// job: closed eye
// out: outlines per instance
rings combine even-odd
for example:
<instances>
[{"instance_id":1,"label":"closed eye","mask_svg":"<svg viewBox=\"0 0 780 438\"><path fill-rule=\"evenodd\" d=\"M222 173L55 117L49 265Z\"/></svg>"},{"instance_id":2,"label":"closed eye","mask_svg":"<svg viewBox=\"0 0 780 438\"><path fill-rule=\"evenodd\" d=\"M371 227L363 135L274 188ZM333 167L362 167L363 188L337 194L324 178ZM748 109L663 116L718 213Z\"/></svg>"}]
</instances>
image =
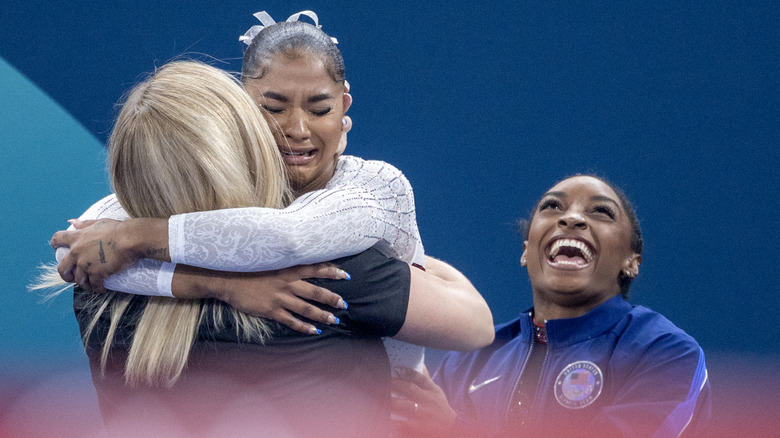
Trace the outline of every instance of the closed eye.
<instances>
[{"instance_id":1,"label":"closed eye","mask_svg":"<svg viewBox=\"0 0 780 438\"><path fill-rule=\"evenodd\" d=\"M312 114L313 114L317 116L322 116L326 115L332 111L332 107L326 107L328 108L320 109L314 109L310 110Z\"/></svg>"},{"instance_id":2,"label":"closed eye","mask_svg":"<svg viewBox=\"0 0 780 438\"><path fill-rule=\"evenodd\" d=\"M272 114L278 114L282 112L283 108L278 107L274 107L263 104L259 106Z\"/></svg>"}]
</instances>

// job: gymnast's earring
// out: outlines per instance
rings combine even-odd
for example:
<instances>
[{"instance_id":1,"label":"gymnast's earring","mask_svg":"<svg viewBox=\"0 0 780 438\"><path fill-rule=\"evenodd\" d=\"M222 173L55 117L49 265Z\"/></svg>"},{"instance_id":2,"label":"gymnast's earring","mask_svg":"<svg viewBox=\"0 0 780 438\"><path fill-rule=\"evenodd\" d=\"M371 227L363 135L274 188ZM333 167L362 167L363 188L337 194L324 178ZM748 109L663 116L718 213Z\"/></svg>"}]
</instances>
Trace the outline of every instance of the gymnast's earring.
<instances>
[{"instance_id":1,"label":"gymnast's earring","mask_svg":"<svg viewBox=\"0 0 780 438\"><path fill-rule=\"evenodd\" d=\"M520 265L523 267L527 266L527 261L525 256L522 256L520 260Z\"/></svg>"},{"instance_id":2,"label":"gymnast's earring","mask_svg":"<svg viewBox=\"0 0 780 438\"><path fill-rule=\"evenodd\" d=\"M348 133L351 129L353 124L351 118L348 116L343 116L342 118L342 122L341 131L344 133Z\"/></svg>"},{"instance_id":3,"label":"gymnast's earring","mask_svg":"<svg viewBox=\"0 0 780 438\"><path fill-rule=\"evenodd\" d=\"M635 275L629 270L627 269L623 271L624 276L628 278L634 278Z\"/></svg>"}]
</instances>

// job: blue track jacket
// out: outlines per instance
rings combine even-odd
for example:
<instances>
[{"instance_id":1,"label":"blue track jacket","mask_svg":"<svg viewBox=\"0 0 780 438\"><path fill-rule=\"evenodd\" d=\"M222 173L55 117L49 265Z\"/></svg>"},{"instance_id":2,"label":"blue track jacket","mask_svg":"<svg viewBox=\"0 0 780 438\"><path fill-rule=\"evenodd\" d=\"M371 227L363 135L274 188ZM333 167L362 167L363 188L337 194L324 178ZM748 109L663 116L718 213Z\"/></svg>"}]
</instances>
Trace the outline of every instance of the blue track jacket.
<instances>
[{"instance_id":1,"label":"blue track jacket","mask_svg":"<svg viewBox=\"0 0 780 438\"><path fill-rule=\"evenodd\" d=\"M580 317L547 321L548 348L539 358L541 369L532 406L523 415L522 426L517 424L517 388L532 350L545 347L533 341L533 325L530 311L514 321L497 326L495 341L489 346L471 353L447 353L434 376L435 382L444 390L452 407L459 415L458 429L464 436L495 437L526 436L643 436L676 437L702 434L710 412L710 389L703 352L695 340L658 313L641 306L634 307L618 295Z\"/></svg>"}]
</instances>

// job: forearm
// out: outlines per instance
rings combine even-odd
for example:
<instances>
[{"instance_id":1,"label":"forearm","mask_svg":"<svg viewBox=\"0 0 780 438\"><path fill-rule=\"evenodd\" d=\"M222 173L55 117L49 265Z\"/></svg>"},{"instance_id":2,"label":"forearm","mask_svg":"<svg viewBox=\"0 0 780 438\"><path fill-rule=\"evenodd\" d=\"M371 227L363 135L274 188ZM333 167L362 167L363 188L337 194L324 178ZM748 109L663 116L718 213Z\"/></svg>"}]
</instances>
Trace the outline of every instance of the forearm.
<instances>
[{"instance_id":1,"label":"forearm","mask_svg":"<svg viewBox=\"0 0 780 438\"><path fill-rule=\"evenodd\" d=\"M127 254L132 254L135 259L148 258L163 261L171 261L168 252L168 218L130 218L119 203L116 196L112 194L95 203L79 217L78 221L109 219L120 221L116 233L103 235L105 241L103 247L104 251L115 250L121 251ZM71 231L77 229L72 226L67 229ZM58 254L58 262L63 258Z\"/></svg>"},{"instance_id":2,"label":"forearm","mask_svg":"<svg viewBox=\"0 0 780 438\"><path fill-rule=\"evenodd\" d=\"M245 208L194 213L181 216L175 216L170 219L170 255L174 262L203 268L237 272L252 272L274 270L301 264L320 262L358 253L373 246L377 241L372 232L364 232L360 230L371 230L370 217L365 217L352 212L344 212L337 221L328 215L311 216L285 215L282 210L258 208Z\"/></svg>"},{"instance_id":3,"label":"forearm","mask_svg":"<svg viewBox=\"0 0 780 438\"><path fill-rule=\"evenodd\" d=\"M299 266L277 271L250 273L240 273L210 270L183 265L177 265L173 278L172 291L175 298L203 299L215 298L228 304L237 310L252 315L272 319L297 331L308 334L317 334L321 332L311 323L302 321L298 316L303 316L316 323L329 324L338 324L339 320L330 311L317 307L314 302L338 309L345 309L347 305L340 296L328 290L305 281L304 279L320 279L341 280L347 278L347 273L329 264L324 264Z\"/></svg>"},{"instance_id":4,"label":"forearm","mask_svg":"<svg viewBox=\"0 0 780 438\"><path fill-rule=\"evenodd\" d=\"M365 161L352 158L342 160L338 172L325 189L304 194L282 210L258 207L201 212L174 216L169 221L169 245L172 262L218 270L248 272L278 269L300 264L321 262L359 253L378 243L386 246L391 255L409 263L422 263L423 252L415 217L413 192L408 182L398 170L386 163Z\"/></svg>"},{"instance_id":5,"label":"forearm","mask_svg":"<svg viewBox=\"0 0 780 438\"><path fill-rule=\"evenodd\" d=\"M86 211L68 228L67 233L94 233L91 237L82 235L80 242L91 239L95 244L93 253L87 250L86 254L93 254L93 261L88 258L80 262L88 268L91 261L93 268L109 266L104 259L112 260L117 257L127 261L126 267L120 269L105 279L104 286L109 289L132 294L170 296L170 282L173 266L167 263L142 257L149 256L157 256L164 261L167 251L151 251L150 248L167 248L167 219L130 219L114 195L109 195L94 204ZM61 264L71 251L69 246L60 246L56 251L57 262ZM84 221L100 221L104 219L113 220L117 226L101 226L98 222L85 228ZM124 231L117 233L117 228Z\"/></svg>"},{"instance_id":6,"label":"forearm","mask_svg":"<svg viewBox=\"0 0 780 438\"><path fill-rule=\"evenodd\" d=\"M109 241L106 245L115 245L117 249L132 254L139 259L144 258L157 260L167 262L171 261L169 251L168 222L168 218L132 218L124 221L119 225L114 242Z\"/></svg>"},{"instance_id":7,"label":"forearm","mask_svg":"<svg viewBox=\"0 0 780 438\"><path fill-rule=\"evenodd\" d=\"M176 298L196 299L221 298L219 283L219 272L206 270L185 265L176 265L171 286L172 295Z\"/></svg>"},{"instance_id":8,"label":"forearm","mask_svg":"<svg viewBox=\"0 0 780 438\"><path fill-rule=\"evenodd\" d=\"M170 252L173 262L211 269L240 272L253 272L279 269L301 264L320 262L358 253L371 247L383 237L378 228L382 225L370 213L379 206L369 195L362 196L354 191L339 191L320 191L305 196L283 210L256 207L199 212L171 217L169 223Z\"/></svg>"},{"instance_id":9,"label":"forearm","mask_svg":"<svg viewBox=\"0 0 780 438\"><path fill-rule=\"evenodd\" d=\"M110 276L105 280L104 285L106 289L137 295L158 296L163 296L168 297L172 296L171 291L171 286L175 265L165 262L149 259L142 259L137 262L126 269Z\"/></svg>"},{"instance_id":10,"label":"forearm","mask_svg":"<svg viewBox=\"0 0 780 438\"><path fill-rule=\"evenodd\" d=\"M412 268L410 298L406 321L395 339L439 349L469 351L488 345L494 339L494 331L492 315L485 300L463 274L444 262L427 256L426 272Z\"/></svg>"}]
</instances>

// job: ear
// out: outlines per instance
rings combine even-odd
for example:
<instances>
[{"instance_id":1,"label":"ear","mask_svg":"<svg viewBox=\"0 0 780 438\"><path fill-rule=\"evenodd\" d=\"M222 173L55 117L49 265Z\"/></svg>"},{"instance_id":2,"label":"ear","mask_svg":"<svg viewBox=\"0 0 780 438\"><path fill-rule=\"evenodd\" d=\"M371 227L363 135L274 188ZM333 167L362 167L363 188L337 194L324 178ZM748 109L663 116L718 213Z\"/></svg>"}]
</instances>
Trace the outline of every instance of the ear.
<instances>
[{"instance_id":1,"label":"ear","mask_svg":"<svg viewBox=\"0 0 780 438\"><path fill-rule=\"evenodd\" d=\"M346 148L347 144L347 134L351 129L352 125L352 121L350 117L346 115L342 117L342 122L343 124L341 129L342 131L336 154L339 156L343 154Z\"/></svg>"},{"instance_id":2,"label":"ear","mask_svg":"<svg viewBox=\"0 0 780 438\"><path fill-rule=\"evenodd\" d=\"M528 241L524 241L523 244L523 252L521 256L520 263L523 267L527 266L527 245Z\"/></svg>"},{"instance_id":3,"label":"ear","mask_svg":"<svg viewBox=\"0 0 780 438\"><path fill-rule=\"evenodd\" d=\"M635 277L639 274L639 268L642 260L641 255L634 253L625 261L623 267L623 271L627 270L633 274L632 276Z\"/></svg>"},{"instance_id":4,"label":"ear","mask_svg":"<svg viewBox=\"0 0 780 438\"><path fill-rule=\"evenodd\" d=\"M349 90L350 88L349 83L345 80L343 99L343 110L344 114L346 114L352 103L352 97L350 93L349 95Z\"/></svg>"}]
</instances>

